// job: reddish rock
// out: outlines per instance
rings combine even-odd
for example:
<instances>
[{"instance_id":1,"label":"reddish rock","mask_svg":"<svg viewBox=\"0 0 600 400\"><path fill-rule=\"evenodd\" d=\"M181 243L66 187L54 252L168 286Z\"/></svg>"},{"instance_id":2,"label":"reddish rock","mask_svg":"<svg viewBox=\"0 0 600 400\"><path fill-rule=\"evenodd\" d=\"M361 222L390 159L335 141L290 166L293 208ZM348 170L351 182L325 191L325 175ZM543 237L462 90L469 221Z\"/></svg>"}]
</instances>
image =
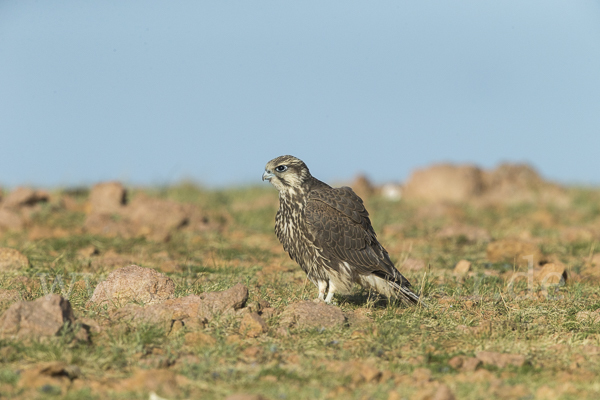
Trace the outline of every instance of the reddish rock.
<instances>
[{"instance_id":1,"label":"reddish rock","mask_svg":"<svg viewBox=\"0 0 600 400\"><path fill-rule=\"evenodd\" d=\"M126 203L126 198L127 194L126 190L120 182L104 182L94 185L91 190L88 201L90 214L113 214L118 213L122 210Z\"/></svg>"},{"instance_id":2,"label":"reddish rock","mask_svg":"<svg viewBox=\"0 0 600 400\"><path fill-rule=\"evenodd\" d=\"M174 201L155 198L151 198L143 194L136 196L126 210L126 217L133 223L137 231L135 236L144 236L152 240L159 241L164 241L168 239L171 232L185 225L189 221L188 213L185 206Z\"/></svg>"},{"instance_id":3,"label":"reddish rock","mask_svg":"<svg viewBox=\"0 0 600 400\"><path fill-rule=\"evenodd\" d=\"M2 204L2 207L12 209L17 209L28 206L32 206L38 203L43 202L47 202L50 196L48 192L41 190L36 190L29 188L19 187L14 190L8 195L7 195Z\"/></svg>"},{"instance_id":4,"label":"reddish rock","mask_svg":"<svg viewBox=\"0 0 600 400\"><path fill-rule=\"evenodd\" d=\"M21 269L28 268L30 264L28 258L17 250L10 248L0 248L0 272L6 272L13 271Z\"/></svg>"},{"instance_id":5,"label":"reddish rock","mask_svg":"<svg viewBox=\"0 0 600 400\"><path fill-rule=\"evenodd\" d=\"M0 208L0 229L15 230L22 230L25 225L25 220L20 214L13 210L6 208Z\"/></svg>"},{"instance_id":6,"label":"reddish rock","mask_svg":"<svg viewBox=\"0 0 600 400\"><path fill-rule=\"evenodd\" d=\"M169 299L159 303L147 305L143 307L135 304L131 304L114 311L111 317L115 320L134 320L162 324L167 330L172 326L174 321L181 321L188 328L198 327L205 324L216 316L233 314L237 310L245 306L248 296L248 290L244 285L238 284L229 289L221 292L209 292L198 295L191 295L179 298Z\"/></svg>"},{"instance_id":7,"label":"reddish rock","mask_svg":"<svg viewBox=\"0 0 600 400\"><path fill-rule=\"evenodd\" d=\"M463 276L465 275L470 271L471 267L471 262L467 260L460 260L456 265L453 271L455 275Z\"/></svg>"},{"instance_id":8,"label":"reddish rock","mask_svg":"<svg viewBox=\"0 0 600 400\"><path fill-rule=\"evenodd\" d=\"M340 308L320 302L308 301L301 301L287 306L282 313L281 321L281 325L290 327L295 326L301 328L319 328L323 327L328 328L339 326L345 323L345 318L343 313Z\"/></svg>"},{"instance_id":9,"label":"reddish rock","mask_svg":"<svg viewBox=\"0 0 600 400\"><path fill-rule=\"evenodd\" d=\"M484 184L482 176L482 171L477 167L468 165L438 164L427 168L414 171L409 178L403 190L403 197L410 200L422 200L436 202L444 201L453 202L467 202L482 194Z\"/></svg>"},{"instance_id":10,"label":"reddish rock","mask_svg":"<svg viewBox=\"0 0 600 400\"><path fill-rule=\"evenodd\" d=\"M127 303L135 303L152 304L164 301L173 297L175 286L174 282L168 277L152 269L142 267L135 265L131 265L116 270L109 274L105 281L100 282L94 291L91 299L88 304L94 304L98 306L105 306L109 308L117 308L122 306Z\"/></svg>"},{"instance_id":11,"label":"reddish rock","mask_svg":"<svg viewBox=\"0 0 600 400\"><path fill-rule=\"evenodd\" d=\"M267 332L268 328L264 320L256 313L252 312L250 313L246 313L242 319L240 326L240 333L244 334L248 337L253 338L257 337L266 332Z\"/></svg>"},{"instance_id":12,"label":"reddish rock","mask_svg":"<svg viewBox=\"0 0 600 400\"><path fill-rule=\"evenodd\" d=\"M74 318L73 311L69 302L61 296L56 294L52 294L37 299L30 302L20 301L10 306L0 318L0 337L20 338L27 337L32 337L53 336L59 334L65 323L74 323Z\"/></svg>"}]
</instances>

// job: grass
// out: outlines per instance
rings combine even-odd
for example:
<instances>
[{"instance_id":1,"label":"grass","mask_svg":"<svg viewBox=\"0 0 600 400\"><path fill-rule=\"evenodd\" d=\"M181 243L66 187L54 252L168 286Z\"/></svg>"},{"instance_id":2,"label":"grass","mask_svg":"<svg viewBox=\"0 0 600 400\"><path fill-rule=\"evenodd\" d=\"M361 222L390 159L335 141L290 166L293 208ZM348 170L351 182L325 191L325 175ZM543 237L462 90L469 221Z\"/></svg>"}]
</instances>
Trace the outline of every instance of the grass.
<instances>
[{"instance_id":1,"label":"grass","mask_svg":"<svg viewBox=\"0 0 600 400\"><path fill-rule=\"evenodd\" d=\"M408 257L424 260L427 269L403 272L422 294L428 306L408 308L388 302L358 287L352 295L335 297L338 306L346 313L359 312L369 317L364 324L327 329L280 329L278 314L267 320L269 333L254 339L239 336L239 318L225 316L214 320L202 331L216 340L211 346L185 344L185 331L169 333L162 327L121 323L86 307L92 289L113 267L93 269L89 260L79 256L77 251L93 244L102 254L110 251L133 258L137 264L161 270L155 254L164 253L181 268L168 274L176 283L176 296L226 289L240 281L249 287L249 302L267 300L278 312L293 302L316 297L316 288L306 284L305 276L281 249L272 231L278 196L272 188L241 188L213 191L186 184L174 187L134 190L132 195L145 190L149 195L198 205L223 228L199 232L180 230L166 244L139 239L108 238L79 232L60 237L30 240L26 232L7 232L0 236L0 246L16 248L29 257L31 268L0 277L0 289L15 289L28 301L50 292L67 294L77 316L100 322L101 331L92 331L91 343L74 341L71 333L41 341L0 340L0 398L76 398L93 399L148 398L149 386L124 389L116 383L135 376L137 369L171 371L186 381L175 390L154 389L161 397L219 399L236 392L260 394L269 399L424 399L445 383L459 399L506 398L597 399L600 387L595 378L600 372L600 324L576 317L580 311L596 311L600 306L598 280L584 278L590 255L600 251L600 244L594 239L561 240L564 227L598 227L600 220L600 192L592 189L568 189L572 200L568 209L545 204L484 207L458 204L450 212L428 216L420 211L424 206L374 197L367 200L374 227L396 263ZM437 239L434 233L443 226L457 223L484 227L495 239L526 236L538 243L544 255L568 265L568 283L545 295L539 286L531 288L524 279L508 286L510 274L523 270L509 262L489 262L485 243L470 242L465 238ZM40 363L57 361L77 366L82 374L65 388L50 386L33 392L20 384L22 372ZM453 369L449 362L455 356L473 357L481 350L524 355L527 361L522 367L484 365L474 372ZM54 203L43 206L32 218L32 225L76 231L83 224L84 212L67 210ZM472 261L472 273L464 278L452 275L453 266L461 259ZM363 378L364 366L371 366L381 373L379 380ZM82 205L88 192L80 189L72 194ZM549 215L552 223L539 223L541 212ZM9 306L0 302L0 312Z\"/></svg>"}]
</instances>

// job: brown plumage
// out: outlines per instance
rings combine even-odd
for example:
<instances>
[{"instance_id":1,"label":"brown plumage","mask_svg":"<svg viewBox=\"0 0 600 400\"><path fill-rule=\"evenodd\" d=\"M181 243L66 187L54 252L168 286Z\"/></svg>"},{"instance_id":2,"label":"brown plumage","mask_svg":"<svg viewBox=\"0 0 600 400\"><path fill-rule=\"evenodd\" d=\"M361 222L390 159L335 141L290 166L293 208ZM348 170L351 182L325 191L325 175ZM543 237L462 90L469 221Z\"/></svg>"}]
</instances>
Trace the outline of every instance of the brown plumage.
<instances>
[{"instance_id":1,"label":"brown plumage","mask_svg":"<svg viewBox=\"0 0 600 400\"><path fill-rule=\"evenodd\" d=\"M268 162L263 173L263 180L269 180L279 191L280 207L276 216L275 233L292 259L298 263L319 290L319 299L331 302L334 293L349 293L354 282L373 289L386 296L399 299L408 304L419 303L419 298L410 288L410 283L394 266L387 252L378 241L361 198L349 187L333 188L312 176L304 162L292 156L287 155L278 157Z\"/></svg>"}]
</instances>

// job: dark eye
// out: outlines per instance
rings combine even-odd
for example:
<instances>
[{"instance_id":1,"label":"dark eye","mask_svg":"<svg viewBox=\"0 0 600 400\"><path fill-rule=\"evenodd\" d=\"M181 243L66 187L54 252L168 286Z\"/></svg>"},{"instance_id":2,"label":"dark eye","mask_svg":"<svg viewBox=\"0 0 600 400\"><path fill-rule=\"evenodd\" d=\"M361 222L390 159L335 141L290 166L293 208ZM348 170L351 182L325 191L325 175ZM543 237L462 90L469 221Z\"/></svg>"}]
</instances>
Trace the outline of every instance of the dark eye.
<instances>
[{"instance_id":1,"label":"dark eye","mask_svg":"<svg viewBox=\"0 0 600 400\"><path fill-rule=\"evenodd\" d=\"M287 166L285 165L282 165L278 166L274 169L278 172L285 172L287 170Z\"/></svg>"}]
</instances>

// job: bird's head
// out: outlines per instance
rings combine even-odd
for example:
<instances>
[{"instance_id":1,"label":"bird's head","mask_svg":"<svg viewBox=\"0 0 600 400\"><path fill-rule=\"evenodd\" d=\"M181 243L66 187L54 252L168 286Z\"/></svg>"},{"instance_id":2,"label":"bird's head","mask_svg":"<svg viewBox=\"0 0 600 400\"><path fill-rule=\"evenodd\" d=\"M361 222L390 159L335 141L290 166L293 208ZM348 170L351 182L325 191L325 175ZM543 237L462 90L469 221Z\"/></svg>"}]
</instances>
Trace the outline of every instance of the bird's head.
<instances>
[{"instance_id":1,"label":"bird's head","mask_svg":"<svg viewBox=\"0 0 600 400\"><path fill-rule=\"evenodd\" d=\"M276 158L270 161L266 164L265 171L262 176L263 181L267 180L281 192L285 192L296 189L301 187L306 180L311 177L309 170L305 163L297 158L289 155L285 155Z\"/></svg>"}]
</instances>

